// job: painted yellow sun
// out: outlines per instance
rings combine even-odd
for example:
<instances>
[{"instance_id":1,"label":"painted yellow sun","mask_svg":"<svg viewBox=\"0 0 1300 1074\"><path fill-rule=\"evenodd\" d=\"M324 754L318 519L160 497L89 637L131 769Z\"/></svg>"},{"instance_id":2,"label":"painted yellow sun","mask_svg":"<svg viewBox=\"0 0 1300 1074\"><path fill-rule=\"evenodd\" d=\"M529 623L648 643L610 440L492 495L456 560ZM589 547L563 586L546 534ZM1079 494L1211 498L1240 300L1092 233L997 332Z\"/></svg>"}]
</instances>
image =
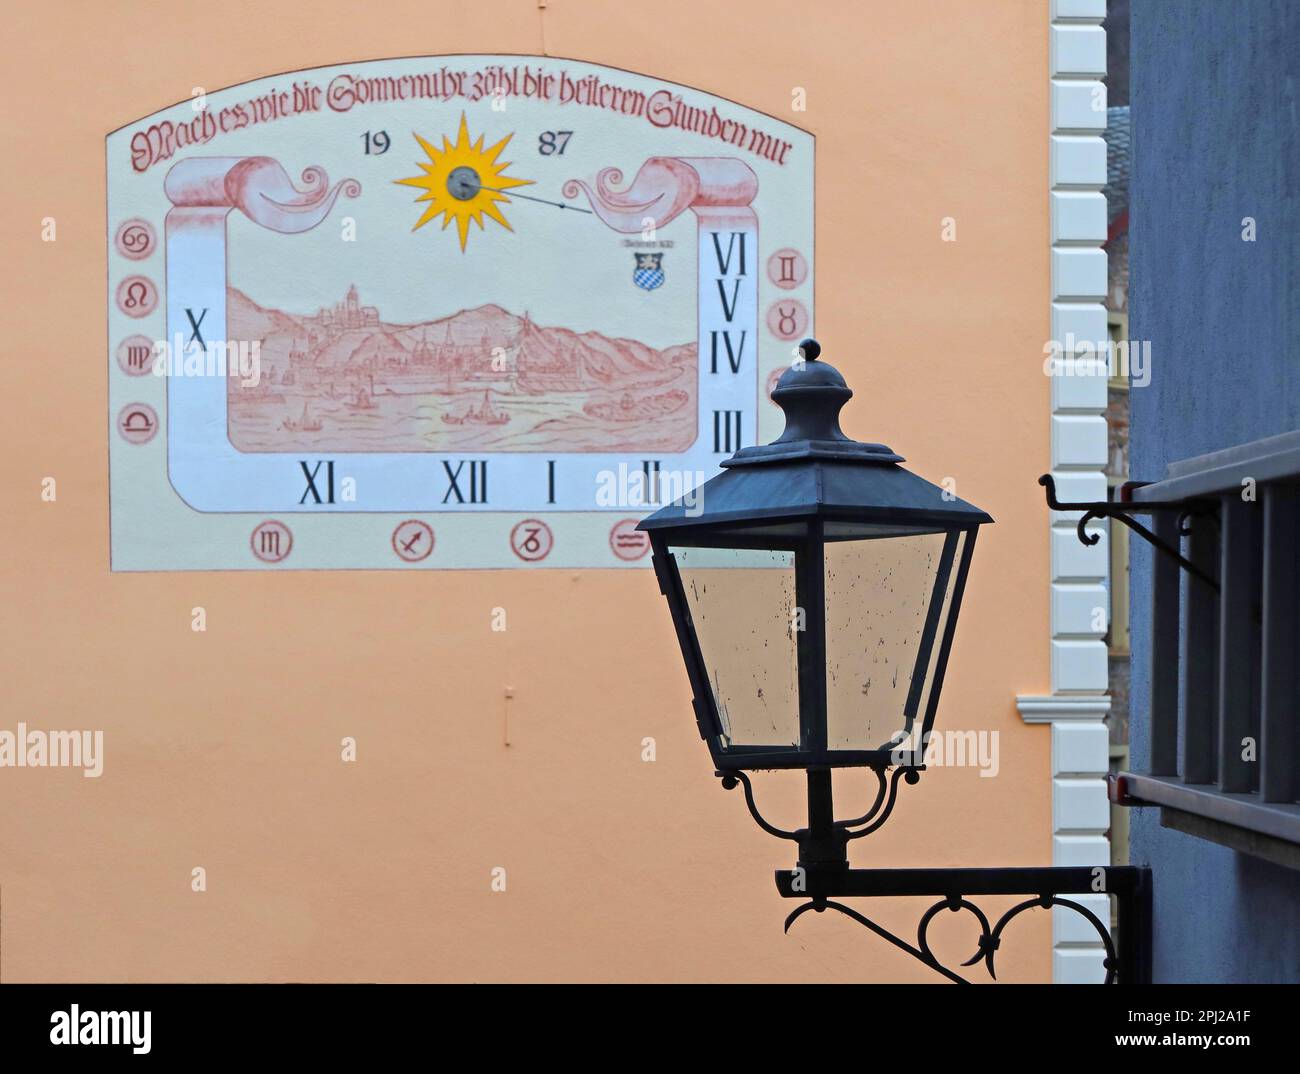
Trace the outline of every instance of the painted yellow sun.
<instances>
[{"instance_id":1,"label":"painted yellow sun","mask_svg":"<svg viewBox=\"0 0 1300 1074\"><path fill-rule=\"evenodd\" d=\"M465 249L471 220L484 230L483 216L487 216L509 230L513 230L497 205L511 202L505 190L534 182L504 175L511 162L498 162L498 158L513 135L508 135L485 150L483 134L471 144L467 122L463 113L454 145L445 135L441 151L418 134L413 135L427 155L429 160L418 162L424 175L396 180L398 184L419 188L425 191L416 201L429 203L412 230L418 229L441 214L443 218L443 230L456 221L462 253Z\"/></svg>"}]
</instances>

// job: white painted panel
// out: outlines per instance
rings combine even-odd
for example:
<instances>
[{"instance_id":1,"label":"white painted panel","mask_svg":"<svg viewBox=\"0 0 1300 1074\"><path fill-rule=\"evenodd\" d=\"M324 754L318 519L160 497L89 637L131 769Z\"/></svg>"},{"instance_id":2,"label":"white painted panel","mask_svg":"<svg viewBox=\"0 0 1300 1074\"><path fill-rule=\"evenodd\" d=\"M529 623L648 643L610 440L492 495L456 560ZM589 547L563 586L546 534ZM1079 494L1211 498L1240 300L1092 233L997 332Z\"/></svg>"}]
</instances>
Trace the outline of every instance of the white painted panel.
<instances>
[{"instance_id":1,"label":"white painted panel","mask_svg":"<svg viewBox=\"0 0 1300 1074\"><path fill-rule=\"evenodd\" d=\"M1055 187L1063 185L1078 186L1088 185L1100 188L1107 183L1107 157L1106 144L1103 138L1095 135L1069 135L1061 134L1051 136L1050 145L1051 184Z\"/></svg>"},{"instance_id":2,"label":"white painted panel","mask_svg":"<svg viewBox=\"0 0 1300 1074\"><path fill-rule=\"evenodd\" d=\"M1109 737L1108 728L1104 723L1062 722L1053 725L1053 775L1078 775L1105 776L1109 766ZM1106 827L1109 827L1109 807L1107 803L1106 810ZM1104 784L1100 789L1103 796L1105 792Z\"/></svg>"},{"instance_id":3,"label":"white painted panel","mask_svg":"<svg viewBox=\"0 0 1300 1074\"><path fill-rule=\"evenodd\" d=\"M1052 249L1052 290L1054 298L1092 299L1100 302L1105 299L1107 287L1107 257L1105 251L1099 248L1077 248L1067 247Z\"/></svg>"},{"instance_id":4,"label":"white painted panel","mask_svg":"<svg viewBox=\"0 0 1300 1074\"><path fill-rule=\"evenodd\" d=\"M1105 780L1098 778L1054 777L1053 782L1054 815L1058 830L1073 830L1105 832L1110 825L1109 806L1105 791Z\"/></svg>"},{"instance_id":5,"label":"white painted panel","mask_svg":"<svg viewBox=\"0 0 1300 1074\"><path fill-rule=\"evenodd\" d=\"M1050 46L1050 62L1053 75L1105 76L1106 70L1106 40L1104 28L1096 25L1067 24L1054 26L1051 31Z\"/></svg>"},{"instance_id":6,"label":"white painted panel","mask_svg":"<svg viewBox=\"0 0 1300 1074\"><path fill-rule=\"evenodd\" d=\"M1099 641L1053 639L1051 664L1053 689L1057 691L1087 691L1104 693L1108 686L1107 650L1105 644ZM1058 817L1057 827L1064 827Z\"/></svg>"},{"instance_id":7,"label":"white painted panel","mask_svg":"<svg viewBox=\"0 0 1300 1074\"><path fill-rule=\"evenodd\" d=\"M1085 133L1105 131L1107 123L1107 98L1104 83L1097 80L1052 80L1051 95L1052 129L1057 132L1074 131Z\"/></svg>"}]
</instances>

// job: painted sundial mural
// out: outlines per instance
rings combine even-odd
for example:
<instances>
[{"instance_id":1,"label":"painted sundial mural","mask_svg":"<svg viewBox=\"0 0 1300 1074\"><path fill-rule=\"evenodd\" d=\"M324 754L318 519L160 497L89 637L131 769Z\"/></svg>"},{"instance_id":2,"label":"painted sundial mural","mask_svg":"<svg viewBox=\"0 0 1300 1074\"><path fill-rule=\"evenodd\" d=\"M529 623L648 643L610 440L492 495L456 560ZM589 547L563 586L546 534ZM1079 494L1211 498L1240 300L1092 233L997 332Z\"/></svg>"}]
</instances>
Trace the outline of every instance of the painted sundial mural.
<instances>
[{"instance_id":1,"label":"painted sundial mural","mask_svg":"<svg viewBox=\"0 0 1300 1074\"><path fill-rule=\"evenodd\" d=\"M636 567L649 559L635 519L711 477L727 454L780 431L769 385L812 326L813 137L792 125L696 90L615 69L545 57L449 56L370 62L286 74L196 97L124 127L108 136L108 269L112 565L116 570L349 568Z\"/></svg>"}]
</instances>

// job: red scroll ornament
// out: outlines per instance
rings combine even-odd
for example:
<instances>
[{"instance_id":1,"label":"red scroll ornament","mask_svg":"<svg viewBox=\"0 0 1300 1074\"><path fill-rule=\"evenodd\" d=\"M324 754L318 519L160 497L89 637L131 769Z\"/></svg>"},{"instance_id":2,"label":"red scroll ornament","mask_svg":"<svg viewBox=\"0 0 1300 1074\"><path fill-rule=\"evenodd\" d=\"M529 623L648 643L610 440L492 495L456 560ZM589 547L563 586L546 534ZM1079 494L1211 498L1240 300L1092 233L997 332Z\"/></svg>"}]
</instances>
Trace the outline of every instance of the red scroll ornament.
<instances>
[{"instance_id":1,"label":"red scroll ornament","mask_svg":"<svg viewBox=\"0 0 1300 1074\"><path fill-rule=\"evenodd\" d=\"M715 226L754 224L755 216L750 206L758 191L758 181L754 171L741 161L733 158L683 158L655 157L645 161L627 190L619 191L613 188L624 180L618 168L605 168L598 173L594 189L582 180L570 179L563 187L564 197L571 199L584 192L596 215L613 230L628 234L665 226L689 207Z\"/></svg>"},{"instance_id":2,"label":"red scroll ornament","mask_svg":"<svg viewBox=\"0 0 1300 1074\"><path fill-rule=\"evenodd\" d=\"M301 174L303 190L297 189L281 164L270 157L209 157L183 160L170 169L164 181L164 192L176 208L236 208L253 221L271 230L282 233L301 233L313 228L328 215L340 193L350 198L358 197L362 189L356 179L344 179L330 189L324 168L309 165Z\"/></svg>"}]
</instances>

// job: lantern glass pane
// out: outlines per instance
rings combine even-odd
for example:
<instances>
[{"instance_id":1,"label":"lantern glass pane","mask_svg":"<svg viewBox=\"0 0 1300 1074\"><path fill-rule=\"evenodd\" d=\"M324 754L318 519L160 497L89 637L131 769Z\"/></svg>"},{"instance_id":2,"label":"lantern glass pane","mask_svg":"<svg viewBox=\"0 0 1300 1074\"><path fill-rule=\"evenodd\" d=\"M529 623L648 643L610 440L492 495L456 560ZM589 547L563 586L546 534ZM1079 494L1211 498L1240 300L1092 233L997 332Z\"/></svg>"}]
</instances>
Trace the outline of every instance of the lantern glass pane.
<instances>
[{"instance_id":1,"label":"lantern glass pane","mask_svg":"<svg viewBox=\"0 0 1300 1074\"><path fill-rule=\"evenodd\" d=\"M953 535L953 547L945 557L946 532L937 532L863 540L831 541L825 545L827 740L829 749L892 750L914 722L918 738L936 667L963 535Z\"/></svg>"},{"instance_id":2,"label":"lantern glass pane","mask_svg":"<svg viewBox=\"0 0 1300 1074\"><path fill-rule=\"evenodd\" d=\"M942 686L937 680L936 673L942 649L942 640L952 614L952 603L962 560L967 551L967 533L961 532L956 537L951 567L941 595L943 601L937 619L938 627L934 643L930 651L924 683L915 717L915 726L904 748L918 751L917 762L921 763L924 744L921 740L922 725L933 695Z\"/></svg>"},{"instance_id":3,"label":"lantern glass pane","mask_svg":"<svg viewBox=\"0 0 1300 1074\"><path fill-rule=\"evenodd\" d=\"M797 646L794 630L796 609L794 552L786 551L671 546L722 728L722 746L792 746L799 741Z\"/></svg>"}]
</instances>

